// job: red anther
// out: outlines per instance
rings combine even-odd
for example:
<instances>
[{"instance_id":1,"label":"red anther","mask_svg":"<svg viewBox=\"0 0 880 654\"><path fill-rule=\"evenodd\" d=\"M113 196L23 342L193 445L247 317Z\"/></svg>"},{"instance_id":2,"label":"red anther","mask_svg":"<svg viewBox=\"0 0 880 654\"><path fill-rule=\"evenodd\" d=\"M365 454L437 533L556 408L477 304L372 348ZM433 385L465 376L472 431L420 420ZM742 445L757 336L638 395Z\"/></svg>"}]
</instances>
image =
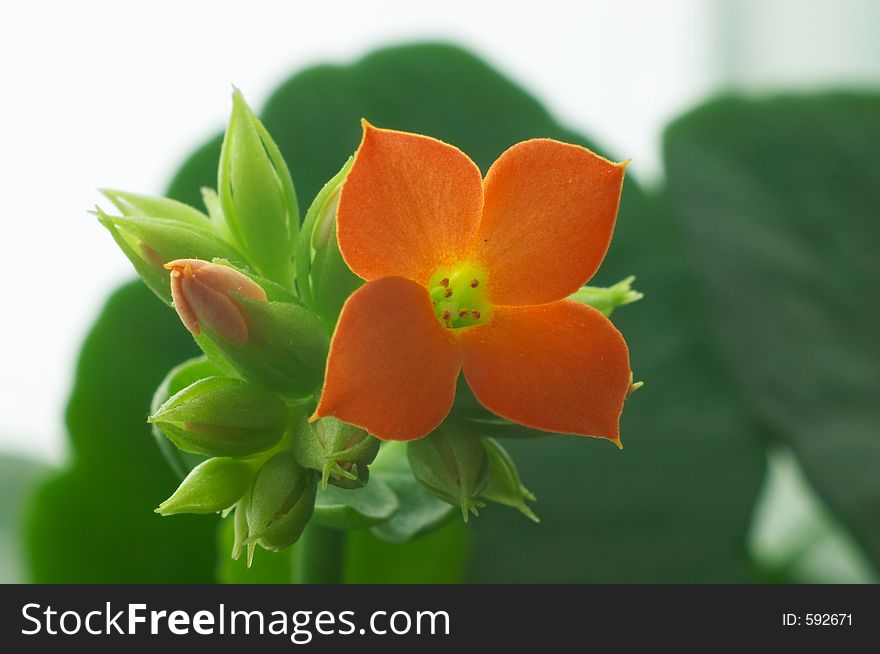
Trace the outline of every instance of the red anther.
<instances>
[{"instance_id":1,"label":"red anther","mask_svg":"<svg viewBox=\"0 0 880 654\"><path fill-rule=\"evenodd\" d=\"M451 313L449 310L445 310L442 315L443 320L448 322L451 318Z\"/></svg>"},{"instance_id":2,"label":"red anther","mask_svg":"<svg viewBox=\"0 0 880 654\"><path fill-rule=\"evenodd\" d=\"M475 279L473 279L470 284L470 287L473 288L477 288L479 285L479 280Z\"/></svg>"},{"instance_id":3,"label":"red anther","mask_svg":"<svg viewBox=\"0 0 880 654\"><path fill-rule=\"evenodd\" d=\"M481 315L479 311L475 310L471 312L471 315L474 320L479 320Z\"/></svg>"},{"instance_id":4,"label":"red anther","mask_svg":"<svg viewBox=\"0 0 880 654\"><path fill-rule=\"evenodd\" d=\"M459 317L462 318L468 316L469 312L466 310L461 310L459 313Z\"/></svg>"},{"instance_id":5,"label":"red anther","mask_svg":"<svg viewBox=\"0 0 880 654\"><path fill-rule=\"evenodd\" d=\"M448 298L449 297L453 294L453 291L451 289L447 288L446 288L444 296Z\"/></svg>"},{"instance_id":6,"label":"red anther","mask_svg":"<svg viewBox=\"0 0 880 654\"><path fill-rule=\"evenodd\" d=\"M445 288L448 287L449 283L449 279L448 278L444 278L440 280L440 285Z\"/></svg>"}]
</instances>

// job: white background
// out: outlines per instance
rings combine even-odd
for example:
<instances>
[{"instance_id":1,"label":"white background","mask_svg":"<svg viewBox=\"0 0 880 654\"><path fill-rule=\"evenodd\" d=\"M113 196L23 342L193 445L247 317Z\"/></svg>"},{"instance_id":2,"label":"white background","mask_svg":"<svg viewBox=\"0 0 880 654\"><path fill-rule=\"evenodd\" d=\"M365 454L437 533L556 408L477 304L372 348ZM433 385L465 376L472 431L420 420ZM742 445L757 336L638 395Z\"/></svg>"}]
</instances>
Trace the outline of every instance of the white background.
<instances>
[{"instance_id":1,"label":"white background","mask_svg":"<svg viewBox=\"0 0 880 654\"><path fill-rule=\"evenodd\" d=\"M0 191L0 259L3 271L0 340L0 450L19 451L57 462L66 454L61 416L79 343L108 291L132 275L128 264L87 210L100 200L94 188L104 186L151 193L161 192L175 167L194 145L223 126L229 106L230 84L239 85L256 109L285 76L312 63L349 61L378 46L429 38L450 40L469 47L536 94L567 125L586 132L619 158L632 157L632 173L650 180L659 176L657 140L663 124L713 91L733 87L751 91L880 84L880 4L871 0L798 1L794 0L535 1L522 3L448 0L441 2L294 2L156 1L141 3L72 1L0 4Z\"/></svg>"}]
</instances>

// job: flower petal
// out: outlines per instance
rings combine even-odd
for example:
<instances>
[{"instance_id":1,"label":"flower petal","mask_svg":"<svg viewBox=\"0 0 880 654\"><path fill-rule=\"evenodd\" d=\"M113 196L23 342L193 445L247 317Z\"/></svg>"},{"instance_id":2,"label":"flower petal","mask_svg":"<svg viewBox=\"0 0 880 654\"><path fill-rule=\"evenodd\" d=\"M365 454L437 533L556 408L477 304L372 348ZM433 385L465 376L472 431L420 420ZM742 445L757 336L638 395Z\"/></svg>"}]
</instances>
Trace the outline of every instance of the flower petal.
<instances>
[{"instance_id":1,"label":"flower petal","mask_svg":"<svg viewBox=\"0 0 880 654\"><path fill-rule=\"evenodd\" d=\"M482 207L481 174L476 165L458 149L435 139L419 135L375 128L364 121L364 134L353 165L342 188L337 215L337 231L340 250L349 267L360 277L369 280L385 276L401 276L425 285L436 269L467 259L471 254Z\"/></svg>"},{"instance_id":2,"label":"flower petal","mask_svg":"<svg viewBox=\"0 0 880 654\"><path fill-rule=\"evenodd\" d=\"M619 418L630 384L630 366L627 346L622 336L608 319L592 307L568 301L561 301L544 305L521 307L497 307L490 324L464 331L460 337L464 375L475 396L486 408L500 416L533 428L553 432L596 436L619 442Z\"/></svg>"},{"instance_id":3,"label":"flower petal","mask_svg":"<svg viewBox=\"0 0 880 654\"><path fill-rule=\"evenodd\" d=\"M426 290L410 280L398 277L386 277L369 282L352 294L344 306L331 343L323 394L313 418L332 416L365 429L378 438L389 440L412 440L425 436L442 422L452 406L457 376L460 369L460 358L455 337L440 325Z\"/></svg>"},{"instance_id":4,"label":"flower petal","mask_svg":"<svg viewBox=\"0 0 880 654\"><path fill-rule=\"evenodd\" d=\"M489 276L491 300L496 304L511 305L541 304L562 299L574 292L593 276L605 255L611 238L618 207L625 165L612 163L585 148L548 139L535 139L515 145L502 154L491 167L484 182L484 210L479 232L479 256Z\"/></svg>"}]
</instances>

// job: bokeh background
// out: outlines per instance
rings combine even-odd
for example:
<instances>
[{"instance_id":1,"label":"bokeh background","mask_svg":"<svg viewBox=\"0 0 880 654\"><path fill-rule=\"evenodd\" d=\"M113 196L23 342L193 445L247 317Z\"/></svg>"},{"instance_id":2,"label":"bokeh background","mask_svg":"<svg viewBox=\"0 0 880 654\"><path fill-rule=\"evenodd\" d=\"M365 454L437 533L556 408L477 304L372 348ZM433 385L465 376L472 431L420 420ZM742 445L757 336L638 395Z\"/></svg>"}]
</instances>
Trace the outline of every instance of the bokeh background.
<instances>
[{"instance_id":1,"label":"bokeh background","mask_svg":"<svg viewBox=\"0 0 880 654\"><path fill-rule=\"evenodd\" d=\"M464 579L490 581L876 581L880 549L880 422L873 397L880 381L877 333L880 118L876 93L880 86L880 6L870 0L645 2L441 3L365 3L209 2L130 4L90 2L4 5L0 11L3 147L5 301L0 342L0 450L10 455L0 462L0 580L75 580L74 568L96 580L204 580L214 572L213 550L195 568L178 546L181 538L203 546L215 528L207 519L154 532L155 515L109 527L128 506L105 506L125 476L149 487L152 459L139 467L127 445L145 432L136 411L157 381L145 376L142 390L128 386L134 422L94 441L120 401L102 396L125 363L125 352L96 352L93 376L81 381L69 414L85 422L68 430L63 419L82 342L111 291L132 277L129 264L86 210L99 201L98 186L162 194L187 156L223 128L232 84L239 86L264 117L288 156L304 204L351 150L347 113L441 136L471 152L483 169L505 146L530 135L588 142L615 159L633 158L616 242L600 281L609 283L633 272L649 298L618 313L648 384L633 400L622 455L592 443L560 439L514 445L527 484L537 493L544 524L537 529L501 507L488 512L473 530L470 546L455 534ZM451 42L472 54L437 46L389 51L337 74L307 75L277 91L293 73L321 64L349 67L373 50L414 42ZM115 307L123 321L105 326L108 333L155 319L136 297L123 297ZM77 529L114 532L107 552L63 543ZM33 494L33 481L60 469L79 485ZM177 181L176 192L185 197L206 168L202 162ZM186 342L164 343L169 366L187 354ZM57 543L34 553L22 544L42 541ZM357 556L368 558L374 543L364 540Z\"/></svg>"}]
</instances>

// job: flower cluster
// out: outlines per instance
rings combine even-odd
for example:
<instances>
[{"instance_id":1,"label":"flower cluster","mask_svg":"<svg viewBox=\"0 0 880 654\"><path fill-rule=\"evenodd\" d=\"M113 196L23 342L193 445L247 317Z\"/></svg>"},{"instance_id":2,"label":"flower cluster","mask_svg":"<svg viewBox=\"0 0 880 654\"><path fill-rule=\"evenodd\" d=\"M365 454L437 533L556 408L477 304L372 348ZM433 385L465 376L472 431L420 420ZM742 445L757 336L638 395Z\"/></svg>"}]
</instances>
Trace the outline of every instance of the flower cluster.
<instances>
[{"instance_id":1,"label":"flower cluster","mask_svg":"<svg viewBox=\"0 0 880 654\"><path fill-rule=\"evenodd\" d=\"M475 164L458 149L426 136L381 129L364 122L363 139L354 155L317 195L301 223L294 183L278 147L237 90L221 154L217 190L202 190L206 213L176 201L108 190L103 192L119 213L95 212L148 286L176 312L205 355L173 368L155 394L150 422L169 443L185 479L157 511L162 514L234 512L235 557L258 546L275 551L296 542L310 520L339 529L400 523L385 531L400 541L432 528L457 506L465 520L490 501L513 507L537 521L527 502L535 498L523 485L511 457L486 431L589 435L620 443L619 417L633 385L626 342L607 317L614 308L640 298L627 280L607 289L584 286L598 268L610 243L626 165L613 163L584 148L547 139L524 141L504 152L483 177ZM406 495L419 493L434 499L413 503Z\"/></svg>"}]
</instances>

